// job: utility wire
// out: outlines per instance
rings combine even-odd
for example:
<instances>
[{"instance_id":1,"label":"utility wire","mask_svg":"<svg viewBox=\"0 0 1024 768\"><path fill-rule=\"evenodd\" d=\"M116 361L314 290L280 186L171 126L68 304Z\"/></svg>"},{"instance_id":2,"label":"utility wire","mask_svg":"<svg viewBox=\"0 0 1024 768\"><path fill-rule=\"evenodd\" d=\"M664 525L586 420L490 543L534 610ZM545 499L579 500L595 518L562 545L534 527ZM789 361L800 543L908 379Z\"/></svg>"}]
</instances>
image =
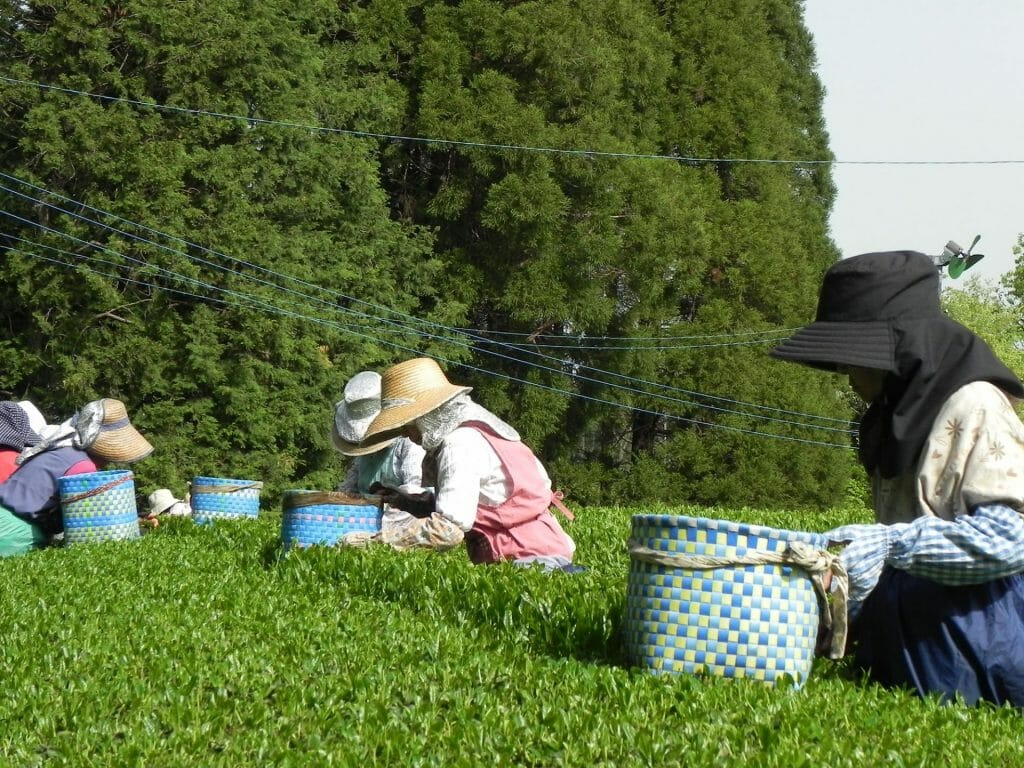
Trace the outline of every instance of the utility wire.
<instances>
[{"instance_id":1,"label":"utility wire","mask_svg":"<svg viewBox=\"0 0 1024 768\"><path fill-rule=\"evenodd\" d=\"M698 420L673 414L667 414L565 390L551 386L528 381L441 357L434 357L442 362L475 371L485 375L535 387L556 393L622 409L638 412L704 427L763 437L813 445L851 450L852 446L748 429ZM216 301L231 306L228 302L150 283L121 275L99 272L83 265L70 263L18 249L11 249L18 253L73 269L79 269L99 275L129 282L155 290L166 291L202 300ZM417 349L386 341L382 341L372 336L355 332L355 335L418 355L422 353ZM329 325L333 325L318 318L306 317L285 311L268 304L268 310L287 316ZM88 259L92 258L67 252L74 257Z\"/></svg>"},{"instance_id":2,"label":"utility wire","mask_svg":"<svg viewBox=\"0 0 1024 768\"><path fill-rule=\"evenodd\" d=\"M643 345L594 345L582 343L574 344L526 343L504 342L504 346L525 351L533 349L565 349L583 351L671 351L693 349L704 349L759 345L781 341L789 336L774 336L755 340L731 342L723 342L704 344L690 344L680 345L655 343ZM489 341L484 343L500 343Z\"/></svg>"},{"instance_id":3,"label":"utility wire","mask_svg":"<svg viewBox=\"0 0 1024 768\"><path fill-rule=\"evenodd\" d=\"M499 151L511 151L594 158L665 160L694 165L723 164L814 165L914 165L1005 165L1024 164L1024 159L966 160L844 160L815 158L805 159L709 157L670 154L617 152L586 149L569 149L524 145L469 141L401 135L335 128L168 105L95 93L0 75L0 82L33 87L43 90L87 97L112 103L119 103L153 110L239 121L247 124L300 129L305 131L344 135L360 138Z\"/></svg>"},{"instance_id":4,"label":"utility wire","mask_svg":"<svg viewBox=\"0 0 1024 768\"><path fill-rule=\"evenodd\" d=\"M509 356L482 350L486 353L509 361L522 363L538 369L564 376L576 381L585 381L598 384L617 390L638 394L681 405L688 406L801 428L845 434L850 434L852 430L806 423L730 409L681 399L611 383L563 370L518 360ZM65 237L87 247L98 248L103 251L120 257L130 262L170 276L177 279L236 296L255 306L283 312L280 307L247 294L229 290L156 266L106 247L97 245L44 225L36 223L12 213L0 209L0 214L29 225L34 225L46 232ZM471 345L441 338L415 329L408 329L413 333L435 340L441 340L471 350ZM290 316L323 323L321 319L298 313L287 312ZM374 338L354 331L351 326L345 326L343 330L367 338ZM579 393L555 389L559 393L573 398ZM75 254L75 258L90 259L86 254ZM525 384L533 384L524 380L510 379ZM330 323L331 327L342 328L338 323ZM102 260L106 265L114 263ZM113 265L120 269L123 265ZM709 424L703 421L694 423Z\"/></svg>"},{"instance_id":5,"label":"utility wire","mask_svg":"<svg viewBox=\"0 0 1024 768\"><path fill-rule=\"evenodd\" d=\"M800 326L789 328L774 328L758 330L725 332L710 334L671 336L582 336L578 338L599 341L611 341L620 340L654 342L665 341L700 340L719 338L733 338L741 336L776 334L787 334L799 330ZM502 336L516 338L530 338L534 337L557 338L574 338L565 334L536 332L518 332L477 329L453 328L453 330L472 332L486 336Z\"/></svg>"},{"instance_id":6,"label":"utility wire","mask_svg":"<svg viewBox=\"0 0 1024 768\"><path fill-rule=\"evenodd\" d=\"M204 247L117 216L9 175L0 173L0 178L10 179L36 190L143 230L217 256L236 264L254 269L262 273L312 288L320 292L339 297L349 303L357 303L398 316L414 323L436 328L448 333L455 332L451 328L414 317L297 279ZM388 319L363 313L287 288L266 280L249 277L240 272L119 229L60 207L41 199L21 193L0 185L0 189L32 202L46 206L84 221L212 267L322 304L334 310L352 314L372 321L384 323L444 342L468 346L464 343L404 326ZM752 408L836 423L848 424L846 420L812 414L802 413L708 395L639 379L581 364L576 367L615 378L643 385ZM524 349L518 350L558 364L559 368L555 369L487 350L478 348L480 352L515 362L562 374L563 359ZM679 399L626 387L630 391L683 404L758 418L771 418ZM578 378L611 387L618 386L611 383L587 377ZM469 337L478 342L489 342L481 337L470 333ZM34 226L34 222L10 214L6 214ZM848 428L834 430L848 432ZM816 429L815 425L806 425Z\"/></svg>"}]
</instances>

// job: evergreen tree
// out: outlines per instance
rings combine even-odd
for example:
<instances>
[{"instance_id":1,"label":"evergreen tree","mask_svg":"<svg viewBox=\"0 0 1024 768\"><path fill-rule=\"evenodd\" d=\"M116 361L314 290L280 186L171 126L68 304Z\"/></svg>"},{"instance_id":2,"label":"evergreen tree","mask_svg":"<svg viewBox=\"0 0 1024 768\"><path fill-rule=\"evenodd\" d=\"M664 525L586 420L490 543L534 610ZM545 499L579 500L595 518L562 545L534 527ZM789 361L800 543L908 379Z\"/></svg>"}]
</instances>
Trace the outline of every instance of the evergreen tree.
<instances>
[{"instance_id":1,"label":"evergreen tree","mask_svg":"<svg viewBox=\"0 0 1024 768\"><path fill-rule=\"evenodd\" d=\"M5 364L0 383L5 396L30 396L56 421L97 396L121 397L158 450L136 469L142 486L167 485L183 491L186 479L199 474L263 479L275 491L294 483L324 488L338 482L339 464L327 438L333 406L348 376L365 367L384 365L396 356L394 345L418 345L418 336L378 320L384 305L392 312L416 312L429 296L436 269L428 232L392 219L388 201L379 184L378 141L340 133L297 128L301 125L393 132L404 109L404 92L346 39L345 18L333 2L179 2L70 0L56 5L32 2L7 4L1 26L14 45L4 46L3 73L12 78L67 89L51 90L7 82L0 84L0 166L23 184L4 178L5 227L2 290ZM199 115L193 109L245 119Z\"/></svg>"},{"instance_id":2,"label":"evergreen tree","mask_svg":"<svg viewBox=\"0 0 1024 768\"><path fill-rule=\"evenodd\" d=\"M838 256L825 231L833 191L827 164L745 163L745 159L829 159L813 53L798 0L611 0L298 2L180 2L67 0L59 5L7 1L0 21L2 73L63 91L0 80L0 137L6 217L0 295L4 300L4 396L32 396L55 419L99 395L121 396L159 450L139 471L157 485L179 484L191 474L230 474L326 488L339 470L326 438L331 405L349 374L415 354L435 355L488 406L510 419L578 500L825 504L840 497L852 464L843 418L850 414L839 380L769 360L766 341L810 320L822 272ZM359 132L424 138L382 142Z\"/></svg>"},{"instance_id":3,"label":"evergreen tree","mask_svg":"<svg viewBox=\"0 0 1024 768\"><path fill-rule=\"evenodd\" d=\"M444 291L469 306L477 341L473 365L499 375L465 374L486 404L507 415L556 467L561 479L588 500L693 500L711 503L826 503L839 497L851 469L846 409L837 380L769 361L766 343L709 347L709 341L646 341L790 328L810 320L821 275L837 256L825 226L833 192L827 166L610 157L578 150L681 157L780 160L829 158L812 47L797 0L729 0L719 3L541 0L522 4L477 0L454 5L437 1L419 4L421 34L406 37L413 52L398 74L410 94L408 133L463 142L412 146L389 164L388 188L412 220L435 226L447 266ZM836 423L733 404L739 400L787 412L825 414ZM505 146L501 151L472 147L479 143ZM556 151L522 151L522 145Z\"/></svg>"}]
</instances>

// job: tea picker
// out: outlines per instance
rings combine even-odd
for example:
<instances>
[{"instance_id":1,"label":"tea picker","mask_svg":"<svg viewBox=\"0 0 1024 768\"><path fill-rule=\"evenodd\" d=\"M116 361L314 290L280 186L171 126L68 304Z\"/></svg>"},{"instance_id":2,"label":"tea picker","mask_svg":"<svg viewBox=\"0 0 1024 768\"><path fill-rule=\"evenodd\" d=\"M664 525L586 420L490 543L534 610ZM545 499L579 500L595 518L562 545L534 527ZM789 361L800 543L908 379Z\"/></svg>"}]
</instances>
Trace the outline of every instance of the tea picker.
<instances>
[{"instance_id":1,"label":"tea picker","mask_svg":"<svg viewBox=\"0 0 1024 768\"><path fill-rule=\"evenodd\" d=\"M945 267L955 279L982 257L970 250L950 242L940 257L909 250L867 253L837 261L824 275L815 320L772 350L773 357L848 376L851 386L869 406L859 422L858 456L870 479L875 523L845 526L826 532L830 542L843 547L839 557L849 576L850 636L853 666L881 685L913 689L919 695L1024 706L1024 501L1024 427L1013 408L1024 396L1024 385L978 335L946 316L939 301L941 268Z\"/></svg>"},{"instance_id":2,"label":"tea picker","mask_svg":"<svg viewBox=\"0 0 1024 768\"><path fill-rule=\"evenodd\" d=\"M435 511L427 517L414 517L395 531L381 530L381 540L397 549L423 548L447 551L464 543L471 561L479 564L506 561L525 566L538 566L546 570L574 572L580 569L572 563L575 544L551 512L552 507L571 519L545 468L511 425L470 399L471 387L451 383L433 358L414 358L392 366L382 374L380 412L368 427L362 443L371 444L399 433L423 447L427 456L423 473L435 490Z\"/></svg>"},{"instance_id":3,"label":"tea picker","mask_svg":"<svg viewBox=\"0 0 1024 768\"><path fill-rule=\"evenodd\" d=\"M41 430L40 440L24 447L17 459L18 467L0 487L0 555L23 554L62 537L65 543L111 538L136 538L140 535L132 472L125 470L102 471L109 464L130 464L146 458L154 448L131 423L124 402L106 397L87 404L61 425Z\"/></svg>"}]
</instances>

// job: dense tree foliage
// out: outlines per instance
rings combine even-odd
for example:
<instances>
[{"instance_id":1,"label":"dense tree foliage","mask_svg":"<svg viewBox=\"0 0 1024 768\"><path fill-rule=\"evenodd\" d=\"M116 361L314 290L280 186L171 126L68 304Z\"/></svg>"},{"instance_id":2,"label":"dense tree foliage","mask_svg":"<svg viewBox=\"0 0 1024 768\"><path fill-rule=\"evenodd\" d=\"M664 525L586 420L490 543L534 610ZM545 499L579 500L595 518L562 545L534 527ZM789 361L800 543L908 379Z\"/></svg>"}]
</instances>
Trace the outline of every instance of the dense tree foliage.
<instances>
[{"instance_id":1,"label":"dense tree foliage","mask_svg":"<svg viewBox=\"0 0 1024 768\"><path fill-rule=\"evenodd\" d=\"M1008 291L1011 301L1018 310L1024 303L1024 233L1020 233L1017 243L1012 249L1015 256L1015 264L1014 269L1002 278L1002 288ZM1020 318L1019 311L1017 316L1023 324L1024 318Z\"/></svg>"},{"instance_id":2,"label":"dense tree foliage","mask_svg":"<svg viewBox=\"0 0 1024 768\"><path fill-rule=\"evenodd\" d=\"M7 2L0 6L0 150L4 207L0 396L32 398L55 419L97 396L121 396L159 451L138 470L149 484L180 484L194 473L260 477L273 486L328 487L340 468L325 439L330 409L348 375L415 354L433 354L484 403L509 419L548 462L557 481L582 501L683 500L704 503L829 503L841 493L852 467L840 381L768 359L768 343L811 318L820 276L837 255L825 228L833 191L826 163L752 163L745 160L828 160L813 52L798 0L617 0L294 2L181 2L66 0L57 3Z\"/></svg>"},{"instance_id":3,"label":"dense tree foliage","mask_svg":"<svg viewBox=\"0 0 1024 768\"><path fill-rule=\"evenodd\" d=\"M947 284L943 292L943 307L950 316L983 338L1003 362L1020 377L1024 378L1024 351L1021 347L1024 331L1021 327L1019 302L1007 295L990 282L980 278L972 277L959 284Z\"/></svg>"},{"instance_id":4,"label":"dense tree foliage","mask_svg":"<svg viewBox=\"0 0 1024 768\"><path fill-rule=\"evenodd\" d=\"M155 483L181 484L193 474L257 477L276 485L302 477L327 482L338 473L327 439L330 409L346 377L363 366L387 363L393 353L367 337L366 323L339 304L339 296L385 301L396 311L416 309L434 268L426 233L391 219L378 179L375 141L264 124L264 120L396 130L403 94L372 71L367 75L333 42L342 20L334 2L271 2L237 2L17 4L6 22L18 47L8 49L4 69L9 76L103 96L244 116L249 120L220 119L8 84L3 86L3 167L33 187L3 181L13 192L5 196L7 244L3 274L6 359L1 380L6 396L31 396L53 418L62 419L85 401L106 395L124 398L139 427L153 435L159 454L137 469ZM146 224L150 231L130 226L120 219Z\"/></svg>"},{"instance_id":5,"label":"dense tree foliage","mask_svg":"<svg viewBox=\"0 0 1024 768\"><path fill-rule=\"evenodd\" d=\"M389 163L388 189L413 220L437 227L438 247L448 264L444 291L468 305L478 336L475 362L506 377L468 375L488 401L508 414L588 499L685 499L703 501L824 501L835 496L850 471L848 452L819 443L846 444L845 426L780 412L844 415L835 381L769 361L764 337L742 333L796 326L811 318L820 275L836 257L824 224L833 193L827 166L623 158L592 154L516 151L517 146L692 158L770 159L829 158L811 46L796 2L651 3L598 0L585 4L555 0L541 3L431 3L419 5L424 21L410 40L413 64L399 73L411 94L409 124L413 134L510 147L503 152L456 145L408 146ZM831 426L836 432L807 428L807 422ZM524 379L548 389L518 387Z\"/></svg>"}]
</instances>

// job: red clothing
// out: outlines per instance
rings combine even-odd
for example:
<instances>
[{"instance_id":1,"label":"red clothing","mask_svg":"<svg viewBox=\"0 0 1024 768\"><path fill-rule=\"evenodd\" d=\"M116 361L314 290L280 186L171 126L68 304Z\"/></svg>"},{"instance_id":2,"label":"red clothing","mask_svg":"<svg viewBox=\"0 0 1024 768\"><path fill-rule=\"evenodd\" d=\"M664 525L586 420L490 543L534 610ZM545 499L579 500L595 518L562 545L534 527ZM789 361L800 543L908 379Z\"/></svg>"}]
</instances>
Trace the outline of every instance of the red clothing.
<instances>
[{"instance_id":1,"label":"red clothing","mask_svg":"<svg viewBox=\"0 0 1024 768\"><path fill-rule=\"evenodd\" d=\"M71 466L63 475L67 476L90 473L96 472L101 470L101 466L96 463L91 459L87 459L78 462Z\"/></svg>"},{"instance_id":2,"label":"red clothing","mask_svg":"<svg viewBox=\"0 0 1024 768\"><path fill-rule=\"evenodd\" d=\"M471 422L461 426L477 429L499 457L511 487L508 500L496 506L478 504L476 520L466 539L470 560L475 563L487 563L537 556L559 556L572 560L574 546L549 509L556 499L549 484L538 470L535 456L527 446L519 441L511 441L500 437L484 424Z\"/></svg>"},{"instance_id":3,"label":"red clothing","mask_svg":"<svg viewBox=\"0 0 1024 768\"><path fill-rule=\"evenodd\" d=\"M16 459L20 455L20 451L3 447L0 451L0 483L6 480L17 468Z\"/></svg>"},{"instance_id":4,"label":"red clothing","mask_svg":"<svg viewBox=\"0 0 1024 768\"><path fill-rule=\"evenodd\" d=\"M59 532L63 526L60 507L59 478L66 475L87 473L97 471L97 465L86 452L70 447L63 447L40 453L19 466L0 486L0 506L26 521L38 525L47 535Z\"/></svg>"}]
</instances>

